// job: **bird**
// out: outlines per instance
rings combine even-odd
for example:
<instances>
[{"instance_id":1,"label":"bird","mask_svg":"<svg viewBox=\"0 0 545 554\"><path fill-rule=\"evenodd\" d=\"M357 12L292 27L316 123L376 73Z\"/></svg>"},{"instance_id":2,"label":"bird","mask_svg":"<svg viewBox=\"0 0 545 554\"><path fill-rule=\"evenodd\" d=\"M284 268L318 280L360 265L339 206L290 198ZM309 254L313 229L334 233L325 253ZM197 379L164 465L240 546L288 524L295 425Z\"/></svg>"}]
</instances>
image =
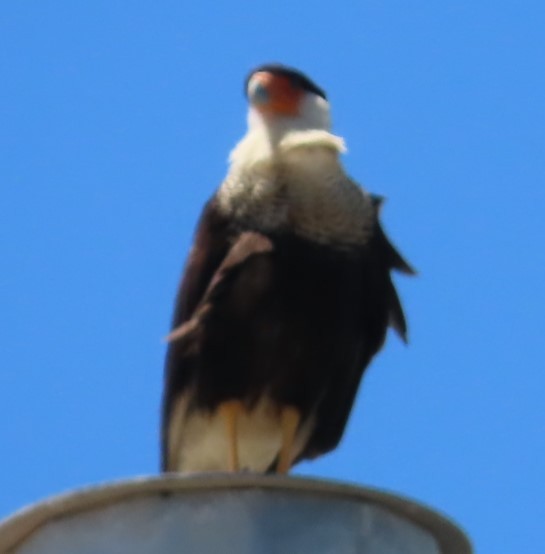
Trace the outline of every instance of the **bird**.
<instances>
[{"instance_id":1,"label":"bird","mask_svg":"<svg viewBox=\"0 0 545 554\"><path fill-rule=\"evenodd\" d=\"M286 474L299 461L316 458L335 449L341 440L365 369L383 345L389 326L406 342L407 324L391 275L393 269L409 275L415 272L387 238L379 219L383 199L366 191L345 172L340 157L345 151L344 139L332 133L329 101L324 90L300 70L274 62L256 67L245 79L244 90L248 105L247 132L231 151L227 176L203 208L176 297L171 329L167 341L161 418L161 471L166 472L249 472Z\"/></svg>"}]
</instances>

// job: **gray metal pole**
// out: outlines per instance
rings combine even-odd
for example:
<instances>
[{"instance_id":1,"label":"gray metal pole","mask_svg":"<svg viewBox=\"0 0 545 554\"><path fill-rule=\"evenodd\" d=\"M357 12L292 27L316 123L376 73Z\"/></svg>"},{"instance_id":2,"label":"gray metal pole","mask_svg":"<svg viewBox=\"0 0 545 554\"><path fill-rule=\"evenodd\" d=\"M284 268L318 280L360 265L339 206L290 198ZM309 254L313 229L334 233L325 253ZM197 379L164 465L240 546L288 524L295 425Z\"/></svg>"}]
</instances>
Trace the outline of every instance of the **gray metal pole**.
<instances>
[{"instance_id":1,"label":"gray metal pole","mask_svg":"<svg viewBox=\"0 0 545 554\"><path fill-rule=\"evenodd\" d=\"M275 553L290 554L471 554L470 544L461 530L438 513L407 499L374 490L330 482L298 478L241 474L234 475L208 474L204 475L143 478L95 487L52 498L25 509L0 523L0 554L186 554L271 554Z\"/></svg>"}]
</instances>

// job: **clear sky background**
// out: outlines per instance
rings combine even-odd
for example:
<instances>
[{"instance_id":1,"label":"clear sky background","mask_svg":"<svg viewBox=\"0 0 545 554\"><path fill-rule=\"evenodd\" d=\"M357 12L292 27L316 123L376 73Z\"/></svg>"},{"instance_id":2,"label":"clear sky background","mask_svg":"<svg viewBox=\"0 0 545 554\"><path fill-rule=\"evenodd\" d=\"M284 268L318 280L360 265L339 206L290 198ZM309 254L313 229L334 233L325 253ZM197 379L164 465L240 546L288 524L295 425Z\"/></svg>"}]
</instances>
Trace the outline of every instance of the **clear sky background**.
<instances>
[{"instance_id":1,"label":"clear sky background","mask_svg":"<svg viewBox=\"0 0 545 554\"><path fill-rule=\"evenodd\" d=\"M396 278L410 324L410 346L405 348L393 333L364 380L344 441L335 453L299 467L297 473L356 482L408 495L450 515L468 532L480 554L544 552L545 384L544 361L545 205L545 7L541 1L344 1L209 1L74 2L1 2L0 24L0 517L27 503L83 485L157 472L159 406L165 345L160 341L168 330L174 294L200 208L225 175L227 154L244 132L246 107L241 85L249 68L266 61L281 61L303 69L329 92L336 132L345 137L350 151L345 158L350 173L371 191L388 197L382 217L390 237L420 272L419 278Z\"/></svg>"}]
</instances>

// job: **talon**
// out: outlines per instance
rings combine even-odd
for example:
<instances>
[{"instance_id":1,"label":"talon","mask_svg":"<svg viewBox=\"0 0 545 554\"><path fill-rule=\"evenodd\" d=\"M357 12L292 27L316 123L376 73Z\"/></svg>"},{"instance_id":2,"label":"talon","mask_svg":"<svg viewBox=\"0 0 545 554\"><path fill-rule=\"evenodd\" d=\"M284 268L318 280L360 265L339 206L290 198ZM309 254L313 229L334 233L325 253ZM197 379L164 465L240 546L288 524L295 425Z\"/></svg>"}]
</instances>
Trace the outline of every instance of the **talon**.
<instances>
[{"instance_id":1,"label":"talon","mask_svg":"<svg viewBox=\"0 0 545 554\"><path fill-rule=\"evenodd\" d=\"M242 402L235 400L223 402L218 408L219 412L225 421L226 427L228 447L228 470L231 472L238 472L240 467L238 450L237 429L237 422L238 416L243 409Z\"/></svg>"},{"instance_id":2,"label":"talon","mask_svg":"<svg viewBox=\"0 0 545 554\"><path fill-rule=\"evenodd\" d=\"M287 406L282 409L281 416L282 439L282 443L277 466L276 471L279 474L287 474L293 462L293 448L296 434L301 418L300 412L297 409L290 406Z\"/></svg>"}]
</instances>

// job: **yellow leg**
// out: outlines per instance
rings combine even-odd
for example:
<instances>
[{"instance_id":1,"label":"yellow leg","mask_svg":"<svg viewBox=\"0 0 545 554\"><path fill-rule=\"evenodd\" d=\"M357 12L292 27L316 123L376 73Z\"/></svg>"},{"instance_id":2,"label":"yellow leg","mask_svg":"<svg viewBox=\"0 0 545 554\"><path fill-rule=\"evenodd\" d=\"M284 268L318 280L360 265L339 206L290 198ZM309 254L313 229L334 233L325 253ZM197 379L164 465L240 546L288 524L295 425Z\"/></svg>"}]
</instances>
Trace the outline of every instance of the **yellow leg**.
<instances>
[{"instance_id":1,"label":"yellow leg","mask_svg":"<svg viewBox=\"0 0 545 554\"><path fill-rule=\"evenodd\" d=\"M228 468L230 472L239 472L239 459L237 433L237 422L238 416L244 407L241 402L237 400L223 402L218 408L221 415L225 419L228 447Z\"/></svg>"},{"instance_id":2,"label":"yellow leg","mask_svg":"<svg viewBox=\"0 0 545 554\"><path fill-rule=\"evenodd\" d=\"M287 406L282 409L281 415L282 443L276 471L280 474L287 474L293 461L293 448L296 434L301 418L300 412L297 409Z\"/></svg>"}]
</instances>

